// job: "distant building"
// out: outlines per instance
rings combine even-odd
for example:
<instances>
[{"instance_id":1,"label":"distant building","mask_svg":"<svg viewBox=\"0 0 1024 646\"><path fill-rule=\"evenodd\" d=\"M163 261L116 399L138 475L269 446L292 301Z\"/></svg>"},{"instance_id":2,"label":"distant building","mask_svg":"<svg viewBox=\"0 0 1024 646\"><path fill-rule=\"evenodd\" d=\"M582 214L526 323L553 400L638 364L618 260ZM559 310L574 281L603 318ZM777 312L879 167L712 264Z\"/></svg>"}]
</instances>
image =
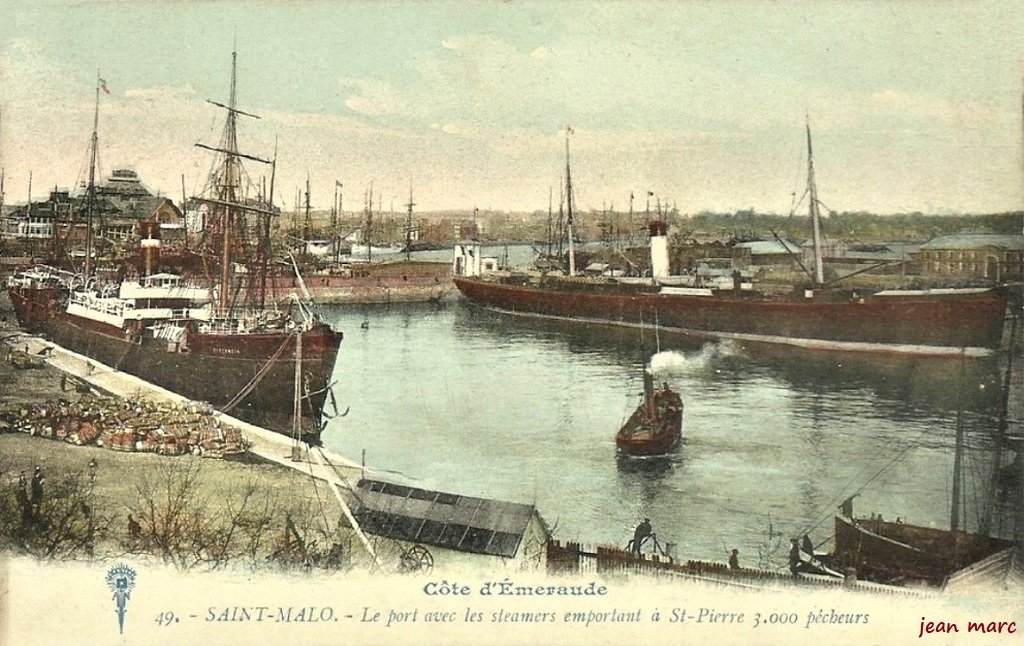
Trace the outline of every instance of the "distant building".
<instances>
[{"instance_id":1,"label":"distant building","mask_svg":"<svg viewBox=\"0 0 1024 646\"><path fill-rule=\"evenodd\" d=\"M25 205L15 206L8 211L0 226L0 237L7 239L40 240L48 240L53 238L54 228L54 222L58 220L69 220L73 211L75 200L70 195L68 191L54 189L46 201L34 202Z\"/></svg>"},{"instance_id":2,"label":"distant building","mask_svg":"<svg viewBox=\"0 0 1024 646\"><path fill-rule=\"evenodd\" d=\"M736 243L733 247L733 266L738 267L763 266L791 266L795 264L794 258L800 257L801 248L792 242L781 240L760 240Z\"/></svg>"},{"instance_id":3,"label":"distant building","mask_svg":"<svg viewBox=\"0 0 1024 646\"><path fill-rule=\"evenodd\" d=\"M901 242L886 242L888 243L852 244L846 247L841 257L824 256L828 266L840 274L867 273L874 275L896 275L915 274L916 270L911 260L920 248L920 244Z\"/></svg>"},{"instance_id":4,"label":"distant building","mask_svg":"<svg viewBox=\"0 0 1024 646\"><path fill-rule=\"evenodd\" d=\"M97 239L129 244L138 238L144 222L158 223L163 243L171 245L184 238L184 223L182 213L170 199L154 195L144 187L135 172L127 169L117 169L107 180L95 187L96 200L93 215L94 231ZM86 192L73 196L67 190L53 190L47 200L14 207L3 220L0 226L0 236L9 239L52 239L58 234L65 245L75 246L85 243L88 213L88 197Z\"/></svg>"},{"instance_id":5,"label":"distant building","mask_svg":"<svg viewBox=\"0 0 1024 646\"><path fill-rule=\"evenodd\" d=\"M918 272L924 275L966 278L983 278L996 281L1020 280L1022 276L1022 253L1024 249L1024 235L1012 235L981 233L961 233L937 237L921 246L912 259Z\"/></svg>"},{"instance_id":6,"label":"distant building","mask_svg":"<svg viewBox=\"0 0 1024 646\"><path fill-rule=\"evenodd\" d=\"M845 243L839 240L823 240L820 245L822 258L827 262L842 262L846 255L847 251L847 247ZM801 259L806 267L813 267L815 255L813 240L807 240L801 246Z\"/></svg>"}]
</instances>

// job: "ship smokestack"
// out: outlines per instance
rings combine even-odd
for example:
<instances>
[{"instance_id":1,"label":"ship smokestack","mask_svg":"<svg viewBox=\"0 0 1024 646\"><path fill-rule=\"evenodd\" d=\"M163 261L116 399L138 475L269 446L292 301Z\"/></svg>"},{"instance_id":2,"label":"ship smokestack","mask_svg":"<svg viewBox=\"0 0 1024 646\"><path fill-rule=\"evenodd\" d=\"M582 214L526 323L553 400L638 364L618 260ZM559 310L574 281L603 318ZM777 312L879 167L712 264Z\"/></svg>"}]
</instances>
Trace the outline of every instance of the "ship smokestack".
<instances>
[{"instance_id":1,"label":"ship smokestack","mask_svg":"<svg viewBox=\"0 0 1024 646\"><path fill-rule=\"evenodd\" d=\"M159 262L160 250L159 227L159 223L154 221L142 222L140 233L141 237L140 243L143 262L143 274L147 276L152 274Z\"/></svg>"},{"instance_id":2,"label":"ship smokestack","mask_svg":"<svg viewBox=\"0 0 1024 646\"><path fill-rule=\"evenodd\" d=\"M453 275L471 277L479 277L482 273L482 257L480 245L471 243L459 243L454 246L453 268Z\"/></svg>"},{"instance_id":3,"label":"ship smokestack","mask_svg":"<svg viewBox=\"0 0 1024 646\"><path fill-rule=\"evenodd\" d=\"M663 221L658 220L649 222L651 264L652 278L657 279L667 277L670 273L670 267L668 250L667 223Z\"/></svg>"}]
</instances>

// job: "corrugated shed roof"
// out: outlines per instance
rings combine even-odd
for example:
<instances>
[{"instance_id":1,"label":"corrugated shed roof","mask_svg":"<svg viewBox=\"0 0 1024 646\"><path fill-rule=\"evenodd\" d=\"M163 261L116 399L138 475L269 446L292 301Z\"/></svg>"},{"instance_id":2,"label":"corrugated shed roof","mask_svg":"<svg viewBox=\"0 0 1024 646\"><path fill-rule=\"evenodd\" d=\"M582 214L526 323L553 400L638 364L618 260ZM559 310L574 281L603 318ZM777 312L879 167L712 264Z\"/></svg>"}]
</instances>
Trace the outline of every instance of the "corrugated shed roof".
<instances>
[{"instance_id":1,"label":"corrugated shed roof","mask_svg":"<svg viewBox=\"0 0 1024 646\"><path fill-rule=\"evenodd\" d=\"M996 247L1006 249L1024 249L1024 235L984 234L974 234L964 233L941 236L934 239L921 246L921 250L940 249L975 249L987 247Z\"/></svg>"},{"instance_id":2,"label":"corrugated shed roof","mask_svg":"<svg viewBox=\"0 0 1024 646\"><path fill-rule=\"evenodd\" d=\"M428 544L460 551L507 557L514 556L535 510L532 505L466 496L427 490L375 480L364 480L358 483L353 514L364 531L396 539Z\"/></svg>"}]
</instances>

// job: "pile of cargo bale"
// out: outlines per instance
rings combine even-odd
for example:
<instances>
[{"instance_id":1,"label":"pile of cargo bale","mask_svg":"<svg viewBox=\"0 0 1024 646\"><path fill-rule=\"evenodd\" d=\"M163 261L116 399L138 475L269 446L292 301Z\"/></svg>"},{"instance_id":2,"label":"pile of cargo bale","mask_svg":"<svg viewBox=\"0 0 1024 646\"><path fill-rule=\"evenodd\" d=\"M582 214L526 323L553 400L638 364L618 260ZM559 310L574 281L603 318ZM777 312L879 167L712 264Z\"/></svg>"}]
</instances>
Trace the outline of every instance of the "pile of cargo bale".
<instances>
[{"instance_id":1,"label":"pile of cargo bale","mask_svg":"<svg viewBox=\"0 0 1024 646\"><path fill-rule=\"evenodd\" d=\"M75 400L62 398L41 404L11 403L0 408L0 431L21 432L79 445L94 445L127 452L150 452L166 455L190 454L216 458L243 453L252 445L238 429L222 425L212 409L204 404L192 403L183 405L145 400L134 401L84 394Z\"/></svg>"}]
</instances>

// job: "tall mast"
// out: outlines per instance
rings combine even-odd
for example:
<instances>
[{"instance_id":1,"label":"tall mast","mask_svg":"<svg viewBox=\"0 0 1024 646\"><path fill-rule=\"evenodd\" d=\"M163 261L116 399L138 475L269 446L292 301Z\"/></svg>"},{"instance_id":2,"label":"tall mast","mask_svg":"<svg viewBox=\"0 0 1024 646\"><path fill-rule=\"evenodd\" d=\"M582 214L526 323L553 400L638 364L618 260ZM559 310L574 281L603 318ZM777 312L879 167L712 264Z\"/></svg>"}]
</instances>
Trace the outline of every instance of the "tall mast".
<instances>
[{"instance_id":1,"label":"tall mast","mask_svg":"<svg viewBox=\"0 0 1024 646\"><path fill-rule=\"evenodd\" d=\"M261 227L259 244L261 249L259 256L260 268L260 286L258 298L258 305L261 310L265 308L266 302L267 281L270 263L271 247L270 234L275 182L276 177L277 140L275 136L274 154L271 164L271 173L269 191L265 196L266 213L259 214L259 220Z\"/></svg>"},{"instance_id":2,"label":"tall mast","mask_svg":"<svg viewBox=\"0 0 1024 646\"><path fill-rule=\"evenodd\" d=\"M953 477L951 496L950 519L950 530L955 532L961 529L961 500L963 496L962 486L963 478L963 468L962 464L964 440L964 432L962 402L962 394L964 375L964 357L962 353L958 380L957 401L957 410L955 434Z\"/></svg>"},{"instance_id":3,"label":"tall mast","mask_svg":"<svg viewBox=\"0 0 1024 646\"><path fill-rule=\"evenodd\" d=\"M814 265L814 281L816 287L824 283L823 270L821 227L814 172L811 133L808 120L806 125L808 152L808 176L809 204L813 233Z\"/></svg>"},{"instance_id":4,"label":"tall mast","mask_svg":"<svg viewBox=\"0 0 1024 646\"><path fill-rule=\"evenodd\" d=\"M564 189L562 179L559 179L560 189L560 195L559 210L557 224L557 255L559 259L559 264L561 264L563 249L565 224L564 221L564 208L565 204L564 195Z\"/></svg>"},{"instance_id":5,"label":"tall mast","mask_svg":"<svg viewBox=\"0 0 1024 646\"><path fill-rule=\"evenodd\" d=\"M993 469L984 502L983 512L979 524L978 533L986 536L991 534L994 509L1002 464L1002 453L1008 429L1008 406L1011 389L1013 369L1013 361L1016 350L1017 318L1013 318L1009 336L1010 341L998 415L998 424L996 434L996 439L993 451ZM1018 455L1016 459L1020 459L1019 453L1021 449L1018 447ZM1020 482L1018 486L1024 486L1024 482Z\"/></svg>"},{"instance_id":6,"label":"tall mast","mask_svg":"<svg viewBox=\"0 0 1024 646\"><path fill-rule=\"evenodd\" d=\"M567 126L566 143L566 184L567 206L567 224L568 238L569 260L569 277L576 276L575 248L574 244L573 219L573 193L571 179L569 145L569 135L573 133L573 130Z\"/></svg>"},{"instance_id":7,"label":"tall mast","mask_svg":"<svg viewBox=\"0 0 1024 646\"><path fill-rule=\"evenodd\" d=\"M412 232L413 231L412 220L413 207L415 204L413 201L413 193L412 182L410 182L410 189L409 200L407 204L406 241L405 249L406 251L406 259L407 261L411 259L411 254Z\"/></svg>"},{"instance_id":8,"label":"tall mast","mask_svg":"<svg viewBox=\"0 0 1024 646\"><path fill-rule=\"evenodd\" d=\"M237 52L232 50L230 91L228 105L207 99L207 102L228 112L219 145L215 147L196 142L195 146L218 154L208 185L213 195L193 199L213 206L209 239L211 254L219 254L220 270L217 311L221 315L228 315L233 307L231 295L232 261L236 246L243 247L249 242L241 233L235 234L235 228L244 224L243 213L247 211L255 214L257 246L262 245L269 256L269 243L259 238L269 236L269 218L278 215L273 210L274 174L276 170L276 141L274 159L270 160L239 152L236 127L238 114L259 120L259 116L237 109ZM272 166L271 187L266 205L262 201L266 196L258 195L255 204L245 200L242 188L243 173L242 158ZM256 259L251 254L246 259L249 271L247 292L251 304L254 300L255 280L253 276L260 272L259 248ZM265 282L260 281L259 303L264 301ZM265 222L260 220L261 215L268 218Z\"/></svg>"},{"instance_id":9,"label":"tall mast","mask_svg":"<svg viewBox=\"0 0 1024 646\"><path fill-rule=\"evenodd\" d=\"M367 249L367 263L372 262L372 236L371 236L373 216L373 182L371 181L369 193L369 201L366 222L366 231L364 237Z\"/></svg>"},{"instance_id":10,"label":"tall mast","mask_svg":"<svg viewBox=\"0 0 1024 646\"><path fill-rule=\"evenodd\" d=\"M302 370L302 331L301 329L296 333L295 340L294 360L295 366L293 389L293 443L292 454L293 460L301 459L301 441L302 433L301 410L302 391L301 386L302 382L301 378Z\"/></svg>"},{"instance_id":11,"label":"tall mast","mask_svg":"<svg viewBox=\"0 0 1024 646\"><path fill-rule=\"evenodd\" d=\"M628 225L629 229L628 238L628 242L629 248L633 248L633 238L634 224L633 222L634 194L632 190L630 194L629 209L629 214Z\"/></svg>"},{"instance_id":12,"label":"tall mast","mask_svg":"<svg viewBox=\"0 0 1024 646\"><path fill-rule=\"evenodd\" d=\"M99 97L101 82L98 70L95 94L94 123L90 146L90 164L87 191L87 222L84 273L86 277L91 275L92 266L91 261L93 238L93 221L95 213L95 204L96 200L95 189L95 177L98 143L98 117Z\"/></svg>"},{"instance_id":13,"label":"tall mast","mask_svg":"<svg viewBox=\"0 0 1024 646\"><path fill-rule=\"evenodd\" d=\"M222 145L225 152L225 174L221 197L223 201L229 204L237 200L237 187L239 182L238 171L236 121L236 84L237 52L232 51L232 61L229 103ZM229 301L231 270L231 233L234 226L234 212L231 206L225 205L222 226L221 275L219 298L219 307L225 314L229 308Z\"/></svg>"},{"instance_id":14,"label":"tall mast","mask_svg":"<svg viewBox=\"0 0 1024 646\"><path fill-rule=\"evenodd\" d=\"M338 195L340 186L340 182L335 179L335 186L334 199L332 203L331 218L330 226L331 230L331 252L333 261L337 263L337 233L339 212L338 205Z\"/></svg>"},{"instance_id":15,"label":"tall mast","mask_svg":"<svg viewBox=\"0 0 1024 646\"><path fill-rule=\"evenodd\" d=\"M546 255L550 258L552 251L552 237L553 233L552 229L553 223L552 209L553 187L549 185L549 200L547 224L547 248Z\"/></svg>"},{"instance_id":16,"label":"tall mast","mask_svg":"<svg viewBox=\"0 0 1024 646\"><path fill-rule=\"evenodd\" d=\"M311 228L310 201L310 181L308 171L307 174L305 200L305 214L303 228L303 261L307 260L309 241Z\"/></svg>"}]
</instances>

